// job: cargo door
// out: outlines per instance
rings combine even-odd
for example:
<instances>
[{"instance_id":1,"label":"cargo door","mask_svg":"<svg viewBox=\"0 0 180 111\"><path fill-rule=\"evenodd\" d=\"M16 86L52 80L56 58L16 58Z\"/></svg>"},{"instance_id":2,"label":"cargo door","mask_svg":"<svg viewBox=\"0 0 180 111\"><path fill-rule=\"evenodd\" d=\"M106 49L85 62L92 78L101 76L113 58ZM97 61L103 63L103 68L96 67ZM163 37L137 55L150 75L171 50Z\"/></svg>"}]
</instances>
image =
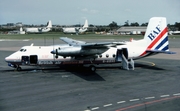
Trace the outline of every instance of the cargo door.
<instances>
[{"instance_id":1,"label":"cargo door","mask_svg":"<svg viewBox=\"0 0 180 111\"><path fill-rule=\"evenodd\" d=\"M30 55L30 64L37 64L38 58L38 56L36 55Z\"/></svg>"}]
</instances>

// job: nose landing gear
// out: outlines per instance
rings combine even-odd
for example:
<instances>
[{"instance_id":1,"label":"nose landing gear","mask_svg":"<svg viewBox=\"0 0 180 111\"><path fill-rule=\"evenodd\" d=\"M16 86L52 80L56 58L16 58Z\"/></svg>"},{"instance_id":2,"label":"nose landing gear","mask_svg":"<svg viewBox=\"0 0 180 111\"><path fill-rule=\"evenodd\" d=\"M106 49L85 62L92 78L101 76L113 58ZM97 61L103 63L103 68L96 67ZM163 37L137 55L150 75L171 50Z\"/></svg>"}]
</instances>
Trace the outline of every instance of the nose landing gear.
<instances>
[{"instance_id":1,"label":"nose landing gear","mask_svg":"<svg viewBox=\"0 0 180 111\"><path fill-rule=\"evenodd\" d=\"M16 69L17 71L21 71L22 69L19 65Z\"/></svg>"},{"instance_id":2,"label":"nose landing gear","mask_svg":"<svg viewBox=\"0 0 180 111\"><path fill-rule=\"evenodd\" d=\"M23 69L18 65L14 65L15 70L20 71Z\"/></svg>"}]
</instances>

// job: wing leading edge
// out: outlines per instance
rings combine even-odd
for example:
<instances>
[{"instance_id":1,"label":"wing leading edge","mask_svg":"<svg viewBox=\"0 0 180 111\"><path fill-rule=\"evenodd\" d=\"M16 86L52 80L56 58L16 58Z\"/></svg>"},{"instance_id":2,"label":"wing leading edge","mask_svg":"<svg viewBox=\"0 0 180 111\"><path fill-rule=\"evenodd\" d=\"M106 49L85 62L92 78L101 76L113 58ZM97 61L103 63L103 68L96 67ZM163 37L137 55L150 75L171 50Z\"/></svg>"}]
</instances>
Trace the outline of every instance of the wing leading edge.
<instances>
[{"instance_id":1,"label":"wing leading edge","mask_svg":"<svg viewBox=\"0 0 180 111\"><path fill-rule=\"evenodd\" d=\"M97 47L116 47L118 45L124 45L127 43L123 42L104 42L92 43L88 43L84 41L75 40L70 38L64 37L60 37L60 39L71 46L77 46L78 45L82 47L82 48L86 48L90 47L88 48L92 47L94 48Z\"/></svg>"}]
</instances>

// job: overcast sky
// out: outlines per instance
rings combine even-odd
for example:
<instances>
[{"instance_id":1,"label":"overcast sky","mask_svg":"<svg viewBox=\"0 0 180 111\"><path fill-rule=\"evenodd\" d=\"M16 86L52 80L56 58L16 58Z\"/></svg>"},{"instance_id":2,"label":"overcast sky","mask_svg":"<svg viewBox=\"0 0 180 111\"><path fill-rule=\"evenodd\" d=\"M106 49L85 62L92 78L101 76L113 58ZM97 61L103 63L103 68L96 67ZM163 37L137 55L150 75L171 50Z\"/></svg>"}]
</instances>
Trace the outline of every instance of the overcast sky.
<instances>
[{"instance_id":1,"label":"overcast sky","mask_svg":"<svg viewBox=\"0 0 180 111\"><path fill-rule=\"evenodd\" d=\"M52 20L52 24L66 25L79 24L84 24L85 19L88 19L89 24L98 25L107 25L113 21L114 21L119 25L124 25L124 22L128 20L130 23L134 22L143 23L148 22L150 17L157 16L162 16L167 18L167 23L173 24L176 22L180 22L180 0L0 0L0 24L13 23L21 22L24 24L46 24L48 20Z\"/></svg>"}]
</instances>

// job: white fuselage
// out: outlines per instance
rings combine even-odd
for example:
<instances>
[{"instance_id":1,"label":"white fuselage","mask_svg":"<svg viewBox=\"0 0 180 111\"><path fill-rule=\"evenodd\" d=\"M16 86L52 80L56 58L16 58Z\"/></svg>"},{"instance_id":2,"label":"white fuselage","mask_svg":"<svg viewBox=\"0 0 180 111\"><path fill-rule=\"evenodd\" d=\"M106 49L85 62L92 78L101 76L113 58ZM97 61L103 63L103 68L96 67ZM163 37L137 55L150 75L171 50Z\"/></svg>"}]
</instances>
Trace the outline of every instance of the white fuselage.
<instances>
[{"instance_id":1,"label":"white fuselage","mask_svg":"<svg viewBox=\"0 0 180 111\"><path fill-rule=\"evenodd\" d=\"M82 33L86 31L88 29L86 28L74 27L71 27L67 28L63 28L63 32L66 33L72 33L73 34L78 33Z\"/></svg>"},{"instance_id":2,"label":"white fuselage","mask_svg":"<svg viewBox=\"0 0 180 111\"><path fill-rule=\"evenodd\" d=\"M45 27L43 28L26 28L25 31L27 33L41 33L48 32L52 29L51 28Z\"/></svg>"},{"instance_id":3,"label":"white fuselage","mask_svg":"<svg viewBox=\"0 0 180 111\"><path fill-rule=\"evenodd\" d=\"M147 49L143 46L144 41L142 40L139 41L127 42L126 45L120 45L116 47L112 47L103 53L97 56L97 58L90 58L76 59L72 57L67 57L59 56L56 59L54 54L51 54L51 51L60 47L61 48L69 46L70 45L64 44L66 45L45 46L25 46L23 47L18 51L5 58L5 61L12 64L21 65L54 65L73 64L102 64L111 63L115 63L115 60L117 49L128 48L128 59L132 58L134 59L141 58L141 54ZM29 63L24 63L23 57L29 57L28 62ZM35 58L35 62L34 60ZM142 45L139 45L140 44Z\"/></svg>"}]
</instances>

